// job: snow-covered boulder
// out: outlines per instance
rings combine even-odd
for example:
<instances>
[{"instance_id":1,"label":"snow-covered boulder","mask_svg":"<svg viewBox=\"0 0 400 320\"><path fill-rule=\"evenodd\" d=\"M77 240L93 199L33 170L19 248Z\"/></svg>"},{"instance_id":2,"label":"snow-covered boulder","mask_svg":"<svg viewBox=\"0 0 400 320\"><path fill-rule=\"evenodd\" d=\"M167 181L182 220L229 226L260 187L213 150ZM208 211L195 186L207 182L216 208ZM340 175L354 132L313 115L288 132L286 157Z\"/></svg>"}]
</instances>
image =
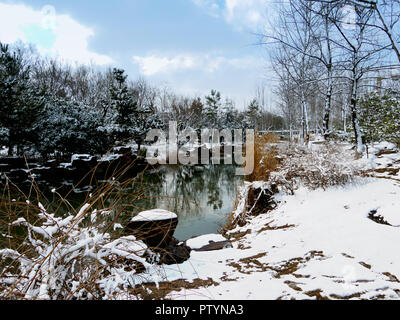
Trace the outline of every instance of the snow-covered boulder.
<instances>
[{"instance_id":1,"label":"snow-covered boulder","mask_svg":"<svg viewBox=\"0 0 400 320\"><path fill-rule=\"evenodd\" d=\"M74 160L90 161L92 158L92 156L88 154L73 154L71 158L71 162L76 161Z\"/></svg>"},{"instance_id":2,"label":"snow-covered boulder","mask_svg":"<svg viewBox=\"0 0 400 320\"><path fill-rule=\"evenodd\" d=\"M86 154L76 154L71 157L71 166L79 170L85 170L85 171L94 167L97 165L97 157L95 156L90 155Z\"/></svg>"},{"instance_id":3,"label":"snow-covered boulder","mask_svg":"<svg viewBox=\"0 0 400 320\"><path fill-rule=\"evenodd\" d=\"M171 241L178 222L178 217L175 213L161 209L155 209L142 212L133 217L127 227L127 232L134 235L139 239L143 240L149 247L163 249L167 247Z\"/></svg>"},{"instance_id":4,"label":"snow-covered boulder","mask_svg":"<svg viewBox=\"0 0 400 320\"><path fill-rule=\"evenodd\" d=\"M178 218L176 214L172 212L166 210L160 209L154 209L142 212L141 212L131 219L131 222L156 221L163 220L176 219Z\"/></svg>"},{"instance_id":5,"label":"snow-covered boulder","mask_svg":"<svg viewBox=\"0 0 400 320\"><path fill-rule=\"evenodd\" d=\"M192 249L192 250L199 251L211 251L223 249L228 248L232 248L232 244L226 238L219 234L206 234L208 235L204 235L190 239L186 241L186 245Z\"/></svg>"}]
</instances>

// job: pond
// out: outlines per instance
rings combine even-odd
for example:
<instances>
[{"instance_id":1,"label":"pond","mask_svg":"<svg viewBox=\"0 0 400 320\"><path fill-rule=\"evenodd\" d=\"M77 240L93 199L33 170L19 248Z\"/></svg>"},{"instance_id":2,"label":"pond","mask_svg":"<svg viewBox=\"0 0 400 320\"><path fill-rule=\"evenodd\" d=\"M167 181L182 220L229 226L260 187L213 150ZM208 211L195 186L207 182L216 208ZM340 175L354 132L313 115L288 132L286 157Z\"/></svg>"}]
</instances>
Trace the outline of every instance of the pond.
<instances>
[{"instance_id":1,"label":"pond","mask_svg":"<svg viewBox=\"0 0 400 320\"><path fill-rule=\"evenodd\" d=\"M176 166L167 165L154 169L145 171L132 179L128 179L128 183L116 188L108 198L97 202L94 208L102 209L107 208L123 207L123 211L118 213L118 221L122 226L126 225L133 216L142 211L158 208L172 211L178 215L179 222L174 235L178 240L184 240L204 234L215 233L224 226L229 215L234 208L238 186L243 178L235 175L235 165L222 165ZM57 186L52 183L42 182L38 184L42 195L40 200L50 212L56 212L64 215L72 211L78 211L84 203L90 202L92 192L96 195L97 190L82 186L73 188L74 184L72 181L60 181ZM32 193L31 187L28 183L24 188L25 194ZM115 183L117 181L103 181L104 186ZM32 203L38 202L33 195ZM115 220L115 215L110 218ZM22 198L22 204L26 201ZM65 197L67 201L61 199Z\"/></svg>"},{"instance_id":2,"label":"pond","mask_svg":"<svg viewBox=\"0 0 400 320\"><path fill-rule=\"evenodd\" d=\"M146 183L146 193L149 197L138 201L137 206L134 213L149 209L158 208L168 210L176 213L180 219L174 235L178 240L185 240L195 236L211 233L216 233L219 229L225 225L228 215L234 208L237 191L237 187L241 181L241 177L235 175L235 166L231 165L208 165L206 166L165 166L160 169L151 171L144 173L144 180Z\"/></svg>"}]
</instances>

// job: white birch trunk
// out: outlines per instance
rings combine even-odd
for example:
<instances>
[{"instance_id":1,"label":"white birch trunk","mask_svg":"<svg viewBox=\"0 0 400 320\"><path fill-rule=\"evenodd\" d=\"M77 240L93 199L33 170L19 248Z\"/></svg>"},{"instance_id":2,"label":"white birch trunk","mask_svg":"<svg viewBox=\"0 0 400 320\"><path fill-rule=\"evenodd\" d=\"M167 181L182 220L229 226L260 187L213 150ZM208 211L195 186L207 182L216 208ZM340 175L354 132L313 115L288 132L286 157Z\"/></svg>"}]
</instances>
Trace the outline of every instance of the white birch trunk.
<instances>
[{"instance_id":1,"label":"white birch trunk","mask_svg":"<svg viewBox=\"0 0 400 320\"><path fill-rule=\"evenodd\" d=\"M357 101L358 85L357 73L357 69L355 67L353 71L352 84L351 109L352 115L353 128L354 130L356 142L357 149L357 153L360 155L362 154L364 150L364 146L362 140L362 136L359 121L357 114L357 104L356 106Z\"/></svg>"}]
</instances>

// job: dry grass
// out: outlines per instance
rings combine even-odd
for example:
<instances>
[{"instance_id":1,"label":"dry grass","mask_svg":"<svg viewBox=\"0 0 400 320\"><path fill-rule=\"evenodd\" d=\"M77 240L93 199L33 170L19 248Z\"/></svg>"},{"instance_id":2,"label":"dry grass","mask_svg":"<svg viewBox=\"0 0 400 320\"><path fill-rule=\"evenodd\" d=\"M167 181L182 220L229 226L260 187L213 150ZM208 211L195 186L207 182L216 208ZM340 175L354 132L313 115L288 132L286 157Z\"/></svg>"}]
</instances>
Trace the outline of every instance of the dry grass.
<instances>
[{"instance_id":1,"label":"dry grass","mask_svg":"<svg viewBox=\"0 0 400 320\"><path fill-rule=\"evenodd\" d=\"M265 134L257 134L254 139L254 170L252 174L245 177L246 181L250 182L261 181L269 181L271 173L279 169L279 166L282 160L278 155L278 149L276 144L280 142L279 138L274 133L269 133ZM250 188L247 193L242 214L237 215L236 210L230 214L224 226L220 231L221 233L225 234L229 231L234 229L238 226L244 226L246 223L246 216L251 215L258 215L274 208L275 206L272 196L277 190L274 185L271 190L258 189ZM240 202L244 200L237 198L234 208L238 208Z\"/></svg>"},{"instance_id":2,"label":"dry grass","mask_svg":"<svg viewBox=\"0 0 400 320\"><path fill-rule=\"evenodd\" d=\"M255 136L254 147L254 170L252 174L246 177L246 180L250 182L257 181L268 181L271 172L276 170L281 160L276 156L278 155L276 146L274 144L278 143L279 139L276 135L272 133L267 134L258 134Z\"/></svg>"},{"instance_id":3,"label":"dry grass","mask_svg":"<svg viewBox=\"0 0 400 320\"><path fill-rule=\"evenodd\" d=\"M332 186L342 186L352 181L358 170L351 163L352 153L345 153L333 145L323 144L316 150L311 150L304 146L293 144L277 144L278 140L275 135L260 135L255 138L255 168L253 174L247 177L247 181L253 184L247 186L238 196L234 210L229 217L227 223L221 231L225 234L238 226L242 227L246 225L249 217L267 213L277 207L273 196L280 191L292 195L300 186L304 186L311 190L320 188L325 189ZM264 184L254 182L264 181Z\"/></svg>"},{"instance_id":4,"label":"dry grass","mask_svg":"<svg viewBox=\"0 0 400 320\"><path fill-rule=\"evenodd\" d=\"M210 278L206 279L208 280L196 279L190 282L185 280L178 280L167 282L161 282L157 285L154 283L149 283L141 285L136 286L132 291L133 294L141 299L146 300L161 300L166 299L166 296L172 292L177 292L182 290L187 291L194 290L200 288L204 288L212 286L218 286L219 283Z\"/></svg>"},{"instance_id":5,"label":"dry grass","mask_svg":"<svg viewBox=\"0 0 400 320\"><path fill-rule=\"evenodd\" d=\"M28 192L22 190L10 181L5 184L0 199L0 299L100 299L112 296L112 292L106 292L99 283L99 279L105 282L112 280L113 270L122 269L128 274L140 273L144 270L143 265L146 252L145 246L140 249L129 249L137 247L133 240L122 237L124 230L115 228L121 221L123 215L129 214L135 206L135 202L145 196L145 185L140 174L134 178L122 179L135 163L130 163L114 172L114 178L93 188L86 196L85 200L78 206L70 204L69 197L73 190L65 196L54 192L51 211L47 212L49 201L40 190L34 179ZM140 186L134 193L126 192L133 183ZM87 238L88 245L81 248L77 243ZM116 255L110 246L121 248ZM126 289L115 287L116 293ZM95 175L93 170L88 175ZM96 252L95 256L89 253ZM94 181L93 177L89 180Z\"/></svg>"}]
</instances>

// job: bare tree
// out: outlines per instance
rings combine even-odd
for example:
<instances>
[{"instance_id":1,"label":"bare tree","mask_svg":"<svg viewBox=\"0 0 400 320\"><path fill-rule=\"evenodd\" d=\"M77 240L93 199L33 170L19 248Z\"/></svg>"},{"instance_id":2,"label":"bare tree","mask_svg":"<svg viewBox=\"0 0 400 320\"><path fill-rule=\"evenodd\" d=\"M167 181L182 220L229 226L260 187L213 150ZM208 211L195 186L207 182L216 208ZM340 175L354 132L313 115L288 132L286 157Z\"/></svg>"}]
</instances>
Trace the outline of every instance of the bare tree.
<instances>
[{"instance_id":1,"label":"bare tree","mask_svg":"<svg viewBox=\"0 0 400 320\"><path fill-rule=\"evenodd\" d=\"M274 49L271 53L271 57L274 62L274 68L280 79L287 79L286 74L295 85L287 86L291 88L300 102L302 133L305 142L309 141L310 126L309 107L308 98L312 95L315 88L314 83L318 78L315 72L318 64L322 62L331 69L331 60L329 56L323 55L324 51L321 45L316 43L318 38L314 30L318 29L320 22L319 16L315 14L307 1L303 0L290 0L280 5L278 10L279 14L278 20L270 34L264 34L262 44L271 45L275 44Z\"/></svg>"},{"instance_id":2,"label":"bare tree","mask_svg":"<svg viewBox=\"0 0 400 320\"><path fill-rule=\"evenodd\" d=\"M352 0L354 6L363 7L374 10L375 15L375 19L370 22L368 25L379 30L383 32L386 36L391 48L395 54L400 64L400 46L399 48L400 34L399 22L400 20L400 0L395 0Z\"/></svg>"},{"instance_id":3,"label":"bare tree","mask_svg":"<svg viewBox=\"0 0 400 320\"><path fill-rule=\"evenodd\" d=\"M342 62L343 70L349 74L346 76L350 81L351 85L350 108L353 128L357 145L357 151L360 155L364 149L362 135L358 118L357 101L359 97L360 83L363 77L370 72L379 68L380 62L382 59L381 53L388 48L385 46L381 46L379 40L379 35L373 30L369 26L374 13L372 9L364 6L354 6L354 19L351 28L346 28L343 23L344 19L344 12L343 7L347 2L339 2L335 5L335 9L332 13L330 19L336 28L340 37L332 41L340 46L343 51L344 58Z\"/></svg>"}]
</instances>

